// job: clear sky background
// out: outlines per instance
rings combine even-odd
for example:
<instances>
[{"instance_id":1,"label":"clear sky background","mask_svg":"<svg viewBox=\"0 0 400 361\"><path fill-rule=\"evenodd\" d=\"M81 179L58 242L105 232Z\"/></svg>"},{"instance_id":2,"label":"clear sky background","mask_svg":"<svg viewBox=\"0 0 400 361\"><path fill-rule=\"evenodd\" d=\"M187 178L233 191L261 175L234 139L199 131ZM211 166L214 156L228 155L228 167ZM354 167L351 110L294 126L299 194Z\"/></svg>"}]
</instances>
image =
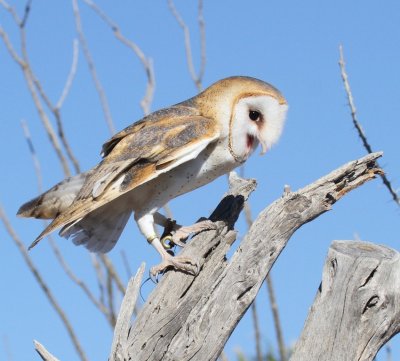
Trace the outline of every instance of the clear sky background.
<instances>
[{"instance_id":1,"label":"clear sky background","mask_svg":"<svg viewBox=\"0 0 400 361\"><path fill-rule=\"evenodd\" d=\"M204 0L207 55L204 86L231 75L250 75L272 83L284 93L290 105L286 128L279 144L263 158L255 154L245 167L245 176L257 179L259 185L250 202L254 216L282 194L284 183L296 190L343 164L364 155L364 150L352 124L338 65L339 44L343 44L348 73L360 120L374 149L385 151L381 163L395 188L400 188L399 125L400 103L400 3L395 0L379 2L369 0L305 1L216 1ZM394 203L378 178L352 192L334 206L332 210L297 231L279 258L272 271L286 344L292 345L298 337L320 282L323 264L330 244L335 239L359 239L387 245L399 250L399 207ZM28 123L40 162L45 188L63 179L63 173L40 122L20 70L0 41L0 200L13 226L27 247L42 229L43 222L16 218L15 213L20 205L37 194L37 182L31 157L20 124L22 118ZM62 360L76 360L77 356L63 326L23 261L20 254L4 228L0 225L0 312L0 360L36 360L32 340L37 339ZM123 33L138 44L154 62L156 88L152 111L195 96L196 90L187 70L182 31L168 9L166 1L117 0L97 2L120 26ZM145 75L138 60L130 50L114 39L110 30L84 3L80 2L83 27L102 83L108 98L116 129L120 130L143 116L139 103L145 89ZM33 69L53 101L58 99L70 67L73 40L76 36L71 1L34 1L27 25L27 45ZM69 281L52 255L48 242L44 240L30 254L72 322L90 360L106 360L112 340L112 330L76 286ZM110 136L84 57L80 51L76 80L62 110L66 133L83 169L88 169L98 162L101 145ZM189 224L212 211L226 189L226 178L222 179L172 202L171 209L181 224ZM131 221L110 256L124 275L120 250L125 250L132 270L136 270L143 260L149 267L159 262L158 255L139 234ZM56 236L56 240L70 266L96 290L95 276L86 250ZM247 313L227 344L226 351L231 360L235 359L234 350L240 348L248 357L255 354L252 320ZM277 349L266 292L264 285L257 299L264 352L269 347ZM176 7L190 28L196 69L199 64L199 39L196 1L176 1ZM12 42L19 51L18 32L9 14L0 5L0 24L8 33ZM395 338L392 342L396 360L400 357L399 341ZM13 1L21 15L26 1ZM246 224L241 220L238 225L239 235L245 234ZM148 282L143 288L144 297L154 288ZM382 352L377 360L386 360Z\"/></svg>"}]
</instances>

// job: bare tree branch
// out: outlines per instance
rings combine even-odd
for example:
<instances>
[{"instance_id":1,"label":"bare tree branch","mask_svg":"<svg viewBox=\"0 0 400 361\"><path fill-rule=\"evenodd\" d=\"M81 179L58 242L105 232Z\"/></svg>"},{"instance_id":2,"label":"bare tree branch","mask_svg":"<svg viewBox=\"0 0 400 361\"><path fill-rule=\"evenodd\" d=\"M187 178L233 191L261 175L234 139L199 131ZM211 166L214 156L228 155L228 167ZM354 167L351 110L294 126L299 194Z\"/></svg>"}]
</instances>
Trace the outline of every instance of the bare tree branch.
<instances>
[{"instance_id":1,"label":"bare tree branch","mask_svg":"<svg viewBox=\"0 0 400 361\"><path fill-rule=\"evenodd\" d=\"M259 323L259 318L257 310L256 301L255 299L251 305L252 314L254 329L254 333L256 348L256 357L257 361L263 361L262 349L261 344L261 339Z\"/></svg>"},{"instance_id":2,"label":"bare tree branch","mask_svg":"<svg viewBox=\"0 0 400 361\"><path fill-rule=\"evenodd\" d=\"M114 280L120 292L124 295L126 292L126 290L121 279L120 278L117 271L116 270L110 259L105 254L101 254L99 257L108 272Z\"/></svg>"},{"instance_id":3,"label":"bare tree branch","mask_svg":"<svg viewBox=\"0 0 400 361\"><path fill-rule=\"evenodd\" d=\"M112 325L112 327L115 327L116 318L115 314L114 305L114 300L113 283L113 279L110 273L111 272L107 272L106 277L106 286L107 292L108 308L110 316L110 321Z\"/></svg>"},{"instance_id":4,"label":"bare tree branch","mask_svg":"<svg viewBox=\"0 0 400 361\"><path fill-rule=\"evenodd\" d=\"M24 27L22 25L22 21L18 16L14 8L9 5L5 0L0 0L0 4L10 13L19 29L20 37L21 52L22 56L19 56L12 45L6 32L0 26L0 36L3 40L8 51L13 60L20 66L23 73L30 93L35 106L38 112L41 121L47 133L54 150L62 166L65 176L71 175L67 161L61 149L57 136L46 113L44 110L39 97L37 93L36 88L38 82L32 70L29 60L26 48L26 36ZM44 101L47 102L49 98L43 97ZM41 87L38 88L39 92L42 91Z\"/></svg>"},{"instance_id":5,"label":"bare tree branch","mask_svg":"<svg viewBox=\"0 0 400 361\"><path fill-rule=\"evenodd\" d=\"M280 357L280 361L287 361L287 354L284 340L283 336L282 327L279 314L278 305L276 301L275 290L270 272L266 278L266 282L268 291L269 299L273 316L274 326L276 333L277 338Z\"/></svg>"},{"instance_id":6,"label":"bare tree branch","mask_svg":"<svg viewBox=\"0 0 400 361\"><path fill-rule=\"evenodd\" d=\"M48 108L53 114L56 120L57 127L59 139L60 139L69 158L73 164L76 173L80 173L80 168L79 163L77 159L74 155L65 135L63 124L61 118L61 107L69 91L73 81L76 72L78 56L78 44L77 40L74 40L73 53L73 60L70 72L67 78L67 81L62 92L61 98L55 106L54 106L52 102L44 90L43 86L39 80L33 72L31 67L28 61L27 62L31 77L34 84L41 97ZM26 55L26 61L27 59L27 53Z\"/></svg>"},{"instance_id":7,"label":"bare tree branch","mask_svg":"<svg viewBox=\"0 0 400 361\"><path fill-rule=\"evenodd\" d=\"M112 328L115 323L112 316L112 312L101 302L96 299L96 298L89 289L87 285L73 273L72 269L68 266L52 236L48 236L51 247L59 263L66 274L85 294L89 299L99 310L103 314L104 314L109 323ZM42 182L42 176L41 171L40 162L38 158L30 135L29 129L26 122L22 121L21 124L23 128L25 138L26 138L35 168L35 171L38 182L38 190L40 194L43 191Z\"/></svg>"},{"instance_id":8,"label":"bare tree branch","mask_svg":"<svg viewBox=\"0 0 400 361\"><path fill-rule=\"evenodd\" d=\"M14 61L23 68L25 65L25 64L20 56L18 55L16 51L12 45L8 36L8 35L3 28L3 27L0 26L0 36L2 39L9 53Z\"/></svg>"},{"instance_id":9,"label":"bare tree branch","mask_svg":"<svg viewBox=\"0 0 400 361\"><path fill-rule=\"evenodd\" d=\"M38 189L39 193L42 191L43 187L43 178L42 176L40 162L35 150L35 148L32 141L31 136L28 125L27 125L26 121L22 120L21 119L21 124L24 134L24 136L27 142L29 150L31 154L32 159L37 180L38 184Z\"/></svg>"},{"instance_id":10,"label":"bare tree branch","mask_svg":"<svg viewBox=\"0 0 400 361\"><path fill-rule=\"evenodd\" d=\"M19 17L17 13L14 8L10 5L4 0L0 0L0 5L2 5L3 6L5 10L9 12L13 18L13 19L18 26L21 27L22 20Z\"/></svg>"},{"instance_id":11,"label":"bare tree branch","mask_svg":"<svg viewBox=\"0 0 400 361\"><path fill-rule=\"evenodd\" d=\"M140 104L145 115L147 115L150 113L150 109L154 94L155 86L155 79L153 66L152 59L147 57L136 43L126 38L121 32L120 28L96 3L91 0L83 0L111 29L113 32L115 37L125 45L132 50L139 59L145 71L147 79L146 91L144 96L141 101Z\"/></svg>"},{"instance_id":12,"label":"bare tree branch","mask_svg":"<svg viewBox=\"0 0 400 361\"><path fill-rule=\"evenodd\" d=\"M201 63L199 72L197 75L194 66L191 46L190 35L190 30L177 10L173 1L174 0L168 0L168 5L171 12L182 29L184 34L184 40L186 55L187 63L190 75L197 88L199 92L202 90L202 78L204 73L206 60L206 56L205 52L206 48L205 34L205 30L203 12L203 4L202 0L199 0L198 7L198 20L200 31L201 55Z\"/></svg>"},{"instance_id":13,"label":"bare tree branch","mask_svg":"<svg viewBox=\"0 0 400 361\"><path fill-rule=\"evenodd\" d=\"M5 226L6 230L11 238L17 246L25 262L44 293L52 306L62 321L72 342L77 353L79 357L82 361L86 361L88 360L77 337L73 328L69 320L48 286L41 275L39 271L34 264L25 247L23 243L18 236L11 225L1 205L0 206L0 218Z\"/></svg>"},{"instance_id":14,"label":"bare tree branch","mask_svg":"<svg viewBox=\"0 0 400 361\"><path fill-rule=\"evenodd\" d=\"M78 41L74 38L73 47L73 59L70 71L68 75L66 83L63 89L62 94L59 100L56 105L54 105L44 90L43 86L39 80L32 71L30 71L33 82L41 97L48 108L53 114L56 120L57 127L59 139L63 145L68 157L72 163L76 172L76 173L80 173L80 168L79 163L77 159L74 155L72 149L69 144L65 135L64 127L61 118L61 108L65 100L72 85L75 75L77 67L78 55L79 49L78 45Z\"/></svg>"},{"instance_id":15,"label":"bare tree branch","mask_svg":"<svg viewBox=\"0 0 400 361\"><path fill-rule=\"evenodd\" d=\"M63 124L61 118L61 108L65 100L69 93L74 79L76 74L78 61L79 49L79 43L77 39L73 39L73 54L71 66L65 85L63 89L60 97L55 106L52 106L51 108L55 117L58 130L58 134L69 158L73 164L75 170L77 174L81 172L78 160L74 155L65 135Z\"/></svg>"},{"instance_id":16,"label":"bare tree branch","mask_svg":"<svg viewBox=\"0 0 400 361\"><path fill-rule=\"evenodd\" d=\"M108 127L111 134L115 134L115 129L106 95L98 76L93 59L91 54L85 37L83 32L81 18L77 0L72 0L72 4L76 27L77 32L79 40L91 74L98 94L105 118Z\"/></svg>"},{"instance_id":17,"label":"bare tree branch","mask_svg":"<svg viewBox=\"0 0 400 361\"><path fill-rule=\"evenodd\" d=\"M98 300L90 290L86 283L76 276L65 260L60 251L56 243L53 238L49 236L49 242L54 253L56 257L62 268L66 274L84 293L99 311L105 316L111 327L115 326L111 319L110 311L103 303Z\"/></svg>"},{"instance_id":18,"label":"bare tree branch","mask_svg":"<svg viewBox=\"0 0 400 361\"><path fill-rule=\"evenodd\" d=\"M35 349L42 359L44 361L60 361L48 351L47 350L42 344L35 340L34 341Z\"/></svg>"},{"instance_id":19,"label":"bare tree branch","mask_svg":"<svg viewBox=\"0 0 400 361\"><path fill-rule=\"evenodd\" d=\"M32 0L28 0L25 6L24 14L22 19L21 22L20 27L23 28L24 28L28 19L30 13Z\"/></svg>"},{"instance_id":20,"label":"bare tree branch","mask_svg":"<svg viewBox=\"0 0 400 361\"><path fill-rule=\"evenodd\" d=\"M105 304L105 287L106 289L105 282L105 278L103 272L103 270L99 261L99 255L97 254L92 254L91 252L90 256L92 263L92 265L95 271L100 296L99 297L100 303Z\"/></svg>"},{"instance_id":21,"label":"bare tree branch","mask_svg":"<svg viewBox=\"0 0 400 361\"><path fill-rule=\"evenodd\" d=\"M339 64L342 78L347 96L353 122L358 134L362 141L364 147L369 154L373 152L372 148L360 123L357 118L356 109L349 82L347 72L346 74L345 64L342 45L339 45L339 51L340 55ZM400 206L400 200L399 196L396 191L393 187L384 172L380 176L384 184L390 193L394 201Z\"/></svg>"},{"instance_id":22,"label":"bare tree branch","mask_svg":"<svg viewBox=\"0 0 400 361\"><path fill-rule=\"evenodd\" d=\"M62 106L71 88L74 79L76 74L78 61L79 53L79 43L77 39L73 39L73 54L71 66L65 85L63 89L60 97L56 104L55 108L60 109Z\"/></svg>"}]
</instances>

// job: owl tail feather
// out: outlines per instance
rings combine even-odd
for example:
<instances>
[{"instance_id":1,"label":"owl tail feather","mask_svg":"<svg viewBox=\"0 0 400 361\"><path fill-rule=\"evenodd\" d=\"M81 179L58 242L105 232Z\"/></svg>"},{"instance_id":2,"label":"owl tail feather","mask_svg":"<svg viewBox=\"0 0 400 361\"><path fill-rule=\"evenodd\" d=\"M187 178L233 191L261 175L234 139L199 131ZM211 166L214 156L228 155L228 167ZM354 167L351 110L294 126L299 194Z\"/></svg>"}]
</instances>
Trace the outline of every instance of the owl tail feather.
<instances>
[{"instance_id":1,"label":"owl tail feather","mask_svg":"<svg viewBox=\"0 0 400 361\"><path fill-rule=\"evenodd\" d=\"M22 205L17 212L17 216L24 217L32 217L42 219L54 219L71 205L82 187L86 177L86 173L83 173L70 177L57 184L47 191L35 198Z\"/></svg>"},{"instance_id":2,"label":"owl tail feather","mask_svg":"<svg viewBox=\"0 0 400 361\"><path fill-rule=\"evenodd\" d=\"M84 217L66 225L61 230L59 234L63 237L70 238L75 245L84 245L89 251L99 253L107 253L114 247L120 236L129 218L131 211L121 211L111 205L113 204L108 204L90 213Z\"/></svg>"}]
</instances>

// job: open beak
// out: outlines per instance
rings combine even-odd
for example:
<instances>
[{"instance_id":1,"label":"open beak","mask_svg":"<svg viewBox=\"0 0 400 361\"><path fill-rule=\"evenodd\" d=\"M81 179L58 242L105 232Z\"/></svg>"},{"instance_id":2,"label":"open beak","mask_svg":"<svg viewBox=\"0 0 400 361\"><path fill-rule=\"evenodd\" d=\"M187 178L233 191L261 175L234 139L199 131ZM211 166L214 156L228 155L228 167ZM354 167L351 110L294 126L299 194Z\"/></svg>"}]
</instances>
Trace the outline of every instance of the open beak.
<instances>
[{"instance_id":1,"label":"open beak","mask_svg":"<svg viewBox=\"0 0 400 361\"><path fill-rule=\"evenodd\" d=\"M257 138L261 146L262 150L260 154L260 155L264 155L267 151L268 150L266 141L263 139L260 133L258 133L257 136Z\"/></svg>"}]
</instances>

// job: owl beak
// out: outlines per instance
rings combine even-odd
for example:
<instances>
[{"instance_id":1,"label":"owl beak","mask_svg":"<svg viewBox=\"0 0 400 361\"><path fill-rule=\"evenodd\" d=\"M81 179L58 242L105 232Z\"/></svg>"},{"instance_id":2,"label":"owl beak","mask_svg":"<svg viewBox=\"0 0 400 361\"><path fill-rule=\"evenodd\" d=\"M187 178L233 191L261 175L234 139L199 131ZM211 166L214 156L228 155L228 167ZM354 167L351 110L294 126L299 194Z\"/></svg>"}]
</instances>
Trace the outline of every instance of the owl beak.
<instances>
[{"instance_id":1,"label":"owl beak","mask_svg":"<svg viewBox=\"0 0 400 361\"><path fill-rule=\"evenodd\" d=\"M262 134L258 133L257 136L257 138L260 144L262 149L260 154L263 155L267 152L268 149L266 140L263 139Z\"/></svg>"}]
</instances>

